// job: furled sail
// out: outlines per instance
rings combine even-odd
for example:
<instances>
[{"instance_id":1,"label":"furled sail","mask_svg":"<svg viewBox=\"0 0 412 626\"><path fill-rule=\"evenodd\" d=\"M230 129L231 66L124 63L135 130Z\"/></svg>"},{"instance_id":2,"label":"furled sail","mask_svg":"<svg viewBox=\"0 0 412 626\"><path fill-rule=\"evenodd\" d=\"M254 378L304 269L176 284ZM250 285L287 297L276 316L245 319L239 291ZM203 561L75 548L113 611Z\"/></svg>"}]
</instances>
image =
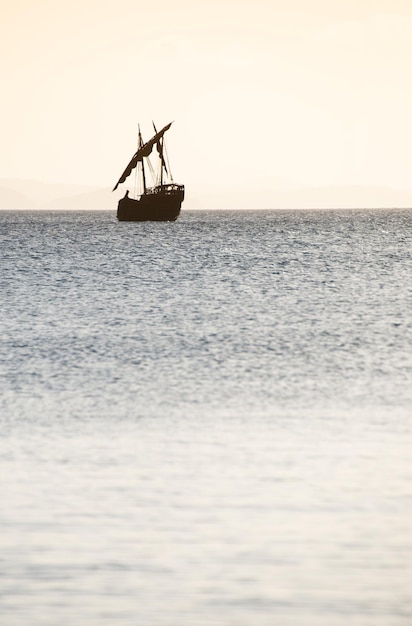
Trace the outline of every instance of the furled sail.
<instances>
[{"instance_id":1,"label":"furled sail","mask_svg":"<svg viewBox=\"0 0 412 626\"><path fill-rule=\"evenodd\" d=\"M159 155L159 157L165 170L167 175L169 175L169 174L164 156L163 145L161 141L159 140L156 145L157 151Z\"/></svg>"},{"instance_id":2,"label":"furled sail","mask_svg":"<svg viewBox=\"0 0 412 626\"><path fill-rule=\"evenodd\" d=\"M150 140L141 146L133 156L131 160L124 171L113 189L114 192L120 183L124 182L129 175L136 166L138 162L143 160L144 157L148 157L151 153L154 145L160 141L164 134L170 127L172 123L171 122L154 135Z\"/></svg>"}]
</instances>

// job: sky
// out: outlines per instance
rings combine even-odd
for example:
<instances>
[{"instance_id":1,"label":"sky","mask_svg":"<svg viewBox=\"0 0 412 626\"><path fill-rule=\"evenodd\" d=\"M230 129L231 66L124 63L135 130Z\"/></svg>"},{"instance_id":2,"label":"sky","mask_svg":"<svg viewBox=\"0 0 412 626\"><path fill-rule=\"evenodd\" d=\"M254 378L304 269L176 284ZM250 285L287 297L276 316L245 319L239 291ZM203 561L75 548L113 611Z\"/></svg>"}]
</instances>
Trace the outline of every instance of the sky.
<instances>
[{"instance_id":1,"label":"sky","mask_svg":"<svg viewBox=\"0 0 412 626\"><path fill-rule=\"evenodd\" d=\"M362 186L371 190L370 202L379 202L376 188L412 193L412 3L408 0L218 0L207 1L71 0L70 4L47 0L2 0L0 27L0 67L2 82L0 129L0 179L31 179L44 182L86 184L112 188L135 150L139 122L145 138L150 137L153 119L159 127L174 121L166 139L175 181L183 183L200 205L205 192L228 204L241 205L241 198L256 198L257 205L271 206L279 193L327 188L331 204L339 205L341 189Z\"/></svg>"}]
</instances>

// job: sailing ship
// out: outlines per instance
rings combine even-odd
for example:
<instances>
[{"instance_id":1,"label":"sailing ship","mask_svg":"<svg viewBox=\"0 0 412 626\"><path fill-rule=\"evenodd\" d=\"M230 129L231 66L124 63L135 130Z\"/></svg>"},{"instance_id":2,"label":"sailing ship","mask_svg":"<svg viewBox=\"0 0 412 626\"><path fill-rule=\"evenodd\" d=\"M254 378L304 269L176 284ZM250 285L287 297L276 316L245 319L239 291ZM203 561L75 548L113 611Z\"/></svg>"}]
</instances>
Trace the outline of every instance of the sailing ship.
<instances>
[{"instance_id":1,"label":"sailing ship","mask_svg":"<svg viewBox=\"0 0 412 626\"><path fill-rule=\"evenodd\" d=\"M130 161L114 187L113 191L130 176L133 170L136 170L135 174L134 197L129 197L129 188L118 203L117 216L118 221L174 221L179 217L181 205L184 199L184 185L174 183L167 154L164 138L165 133L170 127L172 123L168 124L158 132L153 122L155 133L148 142L143 142L139 125L138 134L138 143L137 150ZM149 158L155 145L157 149L157 168L153 167ZM147 168L152 176L152 186L147 186Z\"/></svg>"}]
</instances>

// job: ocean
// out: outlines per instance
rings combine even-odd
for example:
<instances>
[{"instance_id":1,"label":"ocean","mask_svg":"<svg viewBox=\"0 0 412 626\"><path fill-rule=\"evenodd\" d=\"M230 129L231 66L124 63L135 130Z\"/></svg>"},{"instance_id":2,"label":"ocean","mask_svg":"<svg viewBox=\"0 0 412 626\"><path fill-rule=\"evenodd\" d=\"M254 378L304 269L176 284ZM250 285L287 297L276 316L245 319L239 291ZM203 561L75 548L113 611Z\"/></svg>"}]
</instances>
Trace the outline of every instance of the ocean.
<instances>
[{"instance_id":1,"label":"ocean","mask_svg":"<svg viewBox=\"0 0 412 626\"><path fill-rule=\"evenodd\" d=\"M412 622L412 263L412 210L201 211L186 210L176 223L117 223L114 211L0 211L2 333L0 338L1 390L0 616L3 626L341 626L409 626Z\"/></svg>"}]
</instances>

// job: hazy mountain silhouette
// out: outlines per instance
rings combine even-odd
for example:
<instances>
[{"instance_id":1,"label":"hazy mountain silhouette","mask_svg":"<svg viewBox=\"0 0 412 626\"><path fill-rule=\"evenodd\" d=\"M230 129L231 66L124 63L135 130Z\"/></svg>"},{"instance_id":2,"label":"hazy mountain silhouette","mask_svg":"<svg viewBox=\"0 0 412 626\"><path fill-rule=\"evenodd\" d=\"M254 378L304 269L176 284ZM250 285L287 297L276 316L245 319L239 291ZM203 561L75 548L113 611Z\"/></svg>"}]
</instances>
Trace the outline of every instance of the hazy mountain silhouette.
<instances>
[{"instance_id":1,"label":"hazy mountain silhouette","mask_svg":"<svg viewBox=\"0 0 412 626\"><path fill-rule=\"evenodd\" d=\"M55 209L111 209L115 210L117 203L117 197L113 194L112 194L110 189L97 189L78 194L61 197L51 200L44 205L44 208Z\"/></svg>"},{"instance_id":2,"label":"hazy mountain silhouette","mask_svg":"<svg viewBox=\"0 0 412 626\"><path fill-rule=\"evenodd\" d=\"M384 187L362 186L328 186L317 188L304 188L285 190L270 188L270 184L266 182L265 186L241 190L237 189L211 188L197 184L195 189L191 189L190 184L186 186L186 197L183 209L258 209L349 208L412 208L412 192L396 190ZM124 189L119 189L117 193L112 193L111 188L103 188L80 185L45 183L28 180L0 180L0 209L109 209L116 210L118 200L124 193Z\"/></svg>"},{"instance_id":3,"label":"hazy mountain silhouette","mask_svg":"<svg viewBox=\"0 0 412 626\"><path fill-rule=\"evenodd\" d=\"M0 185L0 208L16 209L25 208L29 209L36 208L37 205L32 198L30 198L25 194L13 188L6 186Z\"/></svg>"},{"instance_id":4,"label":"hazy mountain silhouette","mask_svg":"<svg viewBox=\"0 0 412 626\"><path fill-rule=\"evenodd\" d=\"M40 208L57 209L107 209L115 207L116 203L116 198L110 189L98 188L85 185L61 184L52 183L48 184L30 180L0 180L0 208L7 209L13 209L17 208L24 209Z\"/></svg>"},{"instance_id":5,"label":"hazy mountain silhouette","mask_svg":"<svg viewBox=\"0 0 412 626\"><path fill-rule=\"evenodd\" d=\"M240 194L238 190L216 189L207 189L202 193L191 196L190 191L187 190L184 208L215 209L235 208L242 209L307 209L348 208L412 208L412 192L396 190L384 187L342 186L326 186L317 188L304 188L287 190L271 189L267 187L244 189Z\"/></svg>"}]
</instances>

